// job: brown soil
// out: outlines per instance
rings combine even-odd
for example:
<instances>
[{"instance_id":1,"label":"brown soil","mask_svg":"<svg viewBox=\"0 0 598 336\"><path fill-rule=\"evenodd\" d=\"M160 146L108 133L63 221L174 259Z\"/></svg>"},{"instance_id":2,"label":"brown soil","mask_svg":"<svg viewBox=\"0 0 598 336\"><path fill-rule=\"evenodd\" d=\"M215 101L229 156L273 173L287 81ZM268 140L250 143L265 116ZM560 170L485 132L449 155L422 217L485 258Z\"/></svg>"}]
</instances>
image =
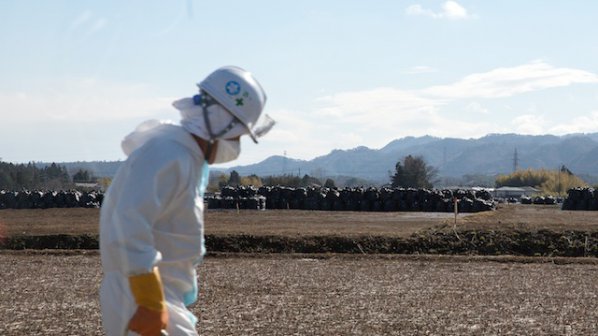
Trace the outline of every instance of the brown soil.
<instances>
[{"instance_id":1,"label":"brown soil","mask_svg":"<svg viewBox=\"0 0 598 336\"><path fill-rule=\"evenodd\" d=\"M496 211L482 212L465 217L458 221L458 228L465 230L505 230L528 231L546 230L557 231L572 230L594 232L598 231L598 211L580 211L560 210L560 205L531 205L509 204L500 204Z\"/></svg>"},{"instance_id":2,"label":"brown soil","mask_svg":"<svg viewBox=\"0 0 598 336\"><path fill-rule=\"evenodd\" d=\"M37 235L66 234L76 235L81 234L98 234L98 229L99 209L79 208L52 208L50 209L8 209L0 210L0 230L4 230L4 235L8 236L21 235L33 236Z\"/></svg>"},{"instance_id":3,"label":"brown soil","mask_svg":"<svg viewBox=\"0 0 598 336\"><path fill-rule=\"evenodd\" d=\"M406 237L418 231L435 227L454 226L454 215L449 213L397 212L343 212L287 210L268 210L264 211L248 210L208 210L205 214L205 234L210 235L244 235L323 236L331 235L340 236L383 236ZM594 232L598 230L598 211L563 211L557 206L535 205L499 205L498 210L471 214L459 214L457 220L457 228L463 230L535 231L540 230L562 231L569 230ZM79 234L98 235L99 209L72 208L61 209L0 210L0 230L4 229L4 236L22 235Z\"/></svg>"},{"instance_id":4,"label":"brown soil","mask_svg":"<svg viewBox=\"0 0 598 336\"><path fill-rule=\"evenodd\" d=\"M206 212L206 244L210 252L293 253L318 253L407 254L420 253L443 254L472 254L491 255L508 254L530 256L598 256L598 217L595 212L581 211L562 211L556 206L528 205L502 205L495 211L458 216L456 222L453 214L412 212L337 212L282 210L253 211L217 210ZM5 239L0 240L0 247L14 249L98 249L98 209L49 209L45 210L0 210L0 222L4 228Z\"/></svg>"},{"instance_id":5,"label":"brown soil","mask_svg":"<svg viewBox=\"0 0 598 336\"><path fill-rule=\"evenodd\" d=\"M531 259L541 263L518 263L488 262L489 258L459 257L370 257L357 255L320 257L277 255L262 255L258 258L235 255L237 257L209 258L199 267L200 299L190 308L199 318L198 331L203 335L530 335L594 335L598 327L598 266L595 259L583 259L589 263L555 264L540 258ZM59 253L48 254L0 250L0 335L102 335L100 324L99 291L101 272L97 252L68 255Z\"/></svg>"},{"instance_id":6,"label":"brown soil","mask_svg":"<svg viewBox=\"0 0 598 336\"><path fill-rule=\"evenodd\" d=\"M593 255L598 249L598 216L595 212L563 211L551 206L518 206L505 205L492 212L459 216L455 228L453 214L280 211L207 211L206 232L212 252L199 268L200 300L190 309L201 318L197 328L202 335L593 335L598 328L598 258L562 258L553 255ZM76 250L32 251L0 250L0 317L0 335L102 335L98 297L101 272L97 250L87 251ZM59 248L97 243L98 209L48 209L44 210L0 210L0 229L9 240L19 236L39 241L55 239ZM447 253L512 254L507 256L390 255L385 253ZM322 254L270 254L266 252L292 252L321 247L332 249ZM220 245L222 251L251 251L257 254L214 253ZM333 254L336 247L353 254ZM515 257L518 253L545 257ZM416 250L398 250L407 246Z\"/></svg>"},{"instance_id":7,"label":"brown soil","mask_svg":"<svg viewBox=\"0 0 598 336\"><path fill-rule=\"evenodd\" d=\"M259 211L255 210L208 210L205 214L205 233L218 235L227 234L280 235L347 235L358 236L363 234L402 236L411 234L417 230L440 224L454 217L454 214L440 213L400 212L391 213L387 212L340 212L322 211L276 210ZM72 208L70 209L38 209L0 210L0 223L4 228L6 235L26 235L30 236L56 234L98 234L99 209ZM469 215L459 215L464 218Z\"/></svg>"}]
</instances>

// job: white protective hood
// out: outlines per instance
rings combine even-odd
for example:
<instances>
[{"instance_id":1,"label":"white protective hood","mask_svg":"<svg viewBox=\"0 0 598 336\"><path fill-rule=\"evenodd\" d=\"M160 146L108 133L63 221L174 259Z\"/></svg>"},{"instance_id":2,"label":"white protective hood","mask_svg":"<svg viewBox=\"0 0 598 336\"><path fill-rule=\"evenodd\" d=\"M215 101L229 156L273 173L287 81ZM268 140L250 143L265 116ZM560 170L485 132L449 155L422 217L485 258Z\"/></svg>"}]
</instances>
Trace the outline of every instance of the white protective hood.
<instances>
[{"instance_id":1,"label":"white protective hood","mask_svg":"<svg viewBox=\"0 0 598 336\"><path fill-rule=\"evenodd\" d=\"M210 135L205 120L203 106L194 104L193 97L183 98L173 102L173 106L181 113L181 126L191 133L203 139L210 140ZM217 134L228 126L236 118L222 106L218 104L213 104L208 107L208 117L211 124L212 131ZM241 135L248 134L248 129L242 123L238 122L234 127L217 138L223 139L230 139Z\"/></svg>"},{"instance_id":2,"label":"white protective hood","mask_svg":"<svg viewBox=\"0 0 598 336\"><path fill-rule=\"evenodd\" d=\"M136 150L141 147L149 140L154 137L162 130L164 125L174 125L168 121L161 121L153 119L144 122L137 126L135 130L129 134L123 139L121 143L121 147L125 155L128 156Z\"/></svg>"}]
</instances>

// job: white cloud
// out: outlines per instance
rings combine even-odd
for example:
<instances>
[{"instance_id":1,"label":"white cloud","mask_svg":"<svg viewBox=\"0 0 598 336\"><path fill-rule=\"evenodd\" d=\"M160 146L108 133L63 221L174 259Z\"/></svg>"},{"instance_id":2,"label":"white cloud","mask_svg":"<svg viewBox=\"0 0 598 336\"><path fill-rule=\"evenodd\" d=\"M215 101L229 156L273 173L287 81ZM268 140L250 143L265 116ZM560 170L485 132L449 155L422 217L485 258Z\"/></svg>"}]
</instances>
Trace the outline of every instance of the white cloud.
<instances>
[{"instance_id":1,"label":"white cloud","mask_svg":"<svg viewBox=\"0 0 598 336\"><path fill-rule=\"evenodd\" d=\"M500 68L483 73L471 74L451 84L430 87L419 90L407 90L387 87L361 91L343 92L318 98L318 105L311 113L303 115L316 131L311 131L309 126L305 125L301 128L305 133L318 137L326 136L327 148L349 148L367 143L370 146L382 146L392 139L404 136L417 136L427 134L444 137L478 137L490 133L517 132L527 134L543 134L552 126L536 105L532 103L523 116L513 116L518 110L504 107L504 104L497 105L485 101L514 96L529 92L573 85L579 83L598 83L598 76L592 73L577 69L555 67L542 61L535 61L520 66ZM579 129L579 125L586 124L589 131L598 121L598 115L591 118L581 118L571 125L567 125L568 129ZM359 142L348 140L344 143L335 141L344 136L348 131L353 135L349 138ZM489 105L498 110L490 112ZM327 129L321 125L335 125ZM319 148L317 143L313 143L314 148ZM507 113L501 114L501 110Z\"/></svg>"},{"instance_id":2,"label":"white cloud","mask_svg":"<svg viewBox=\"0 0 598 336\"><path fill-rule=\"evenodd\" d=\"M320 102L324 104L314 112L317 116L325 118L336 118L338 124L357 124L360 128L375 131L381 128L387 129L392 128L399 123L409 120L418 119L422 113L433 110L440 102L420 97L416 93L404 90L389 88L377 88L379 89L355 92L345 92L320 98Z\"/></svg>"},{"instance_id":3,"label":"white cloud","mask_svg":"<svg viewBox=\"0 0 598 336\"><path fill-rule=\"evenodd\" d=\"M489 114L489 110L477 102L472 102L467 105L467 110L468 110L477 114L480 114L485 115Z\"/></svg>"},{"instance_id":4,"label":"white cloud","mask_svg":"<svg viewBox=\"0 0 598 336\"><path fill-rule=\"evenodd\" d=\"M465 19L469 17L469 15L466 9L455 1L447 1L442 6L443 10L442 14L444 14L447 18L452 19Z\"/></svg>"},{"instance_id":5,"label":"white cloud","mask_svg":"<svg viewBox=\"0 0 598 336\"><path fill-rule=\"evenodd\" d=\"M154 115L169 108L173 99L165 97L156 97L149 92L149 88L140 84L128 84L108 82L92 78L70 78L66 79L57 79L42 88L35 88L30 91L10 92L0 92L0 105L3 109L18 117L12 118L16 122L25 122L45 120L60 120L68 123L75 122L88 122L112 120L122 120Z\"/></svg>"},{"instance_id":6,"label":"white cloud","mask_svg":"<svg viewBox=\"0 0 598 336\"><path fill-rule=\"evenodd\" d=\"M573 119L570 122L557 125L551 128L550 132L557 134L584 133L589 133L598 132L598 110L597 110L586 116L580 116Z\"/></svg>"},{"instance_id":7,"label":"white cloud","mask_svg":"<svg viewBox=\"0 0 598 336\"><path fill-rule=\"evenodd\" d=\"M538 135L545 134L545 128L546 122L543 116L539 115L526 114L519 116L512 120L516 133L523 134L534 135Z\"/></svg>"},{"instance_id":8,"label":"white cloud","mask_svg":"<svg viewBox=\"0 0 598 336\"><path fill-rule=\"evenodd\" d=\"M455 1L448 1L444 2L440 11L435 11L428 9L423 8L422 6L418 4L407 7L406 12L408 15L417 16L426 16L431 17L437 19L442 19L459 20L472 18L473 16L469 14L466 8L465 8Z\"/></svg>"},{"instance_id":9,"label":"white cloud","mask_svg":"<svg viewBox=\"0 0 598 336\"><path fill-rule=\"evenodd\" d=\"M313 121L305 118L303 113L299 111L295 111L282 109L281 110L269 111L268 114L275 115L276 124L264 139L279 143L283 143L299 141L306 138L305 136L315 131L317 133L320 129L317 123L313 123Z\"/></svg>"},{"instance_id":10,"label":"white cloud","mask_svg":"<svg viewBox=\"0 0 598 336\"><path fill-rule=\"evenodd\" d=\"M488 133L500 131L495 124L476 118L469 120L463 120L459 115L442 113L442 108L448 101L441 99L431 99L420 96L419 92L388 88L380 88L372 90L355 92L346 92L324 97L319 100L322 106L313 112L314 119L327 124L333 124L335 128L326 133L327 148L331 148L331 141L339 141L332 148L350 148L361 145L366 144L375 148L384 146L390 141L397 138L407 136L420 136L428 134L445 137L461 135L474 136L482 136ZM347 130L350 130L351 137L342 141L337 140L347 135ZM478 109L484 109L479 104Z\"/></svg>"},{"instance_id":11,"label":"white cloud","mask_svg":"<svg viewBox=\"0 0 598 336\"><path fill-rule=\"evenodd\" d=\"M433 16L435 15L432 11L428 10L424 10L422 6L420 5L410 5L412 6L407 7L406 12L409 15L417 16L419 15L423 15L435 17Z\"/></svg>"},{"instance_id":12,"label":"white cloud","mask_svg":"<svg viewBox=\"0 0 598 336\"><path fill-rule=\"evenodd\" d=\"M90 35L98 32L104 29L108 22L105 18L101 17L94 17L94 15L91 11L87 10L78 15L71 23L69 27L69 32L76 32L80 34L86 35Z\"/></svg>"},{"instance_id":13,"label":"white cloud","mask_svg":"<svg viewBox=\"0 0 598 336\"><path fill-rule=\"evenodd\" d=\"M260 139L259 145L254 145L249 139L244 139L242 145L242 153L239 160L222 166L231 166L247 164L258 162L272 155L282 155L285 151L288 157L296 159L313 159L314 157L327 154L331 148L348 148L363 145L365 140L359 132L346 132L333 123L327 122L315 114L302 111L280 109L276 110L269 110L268 114L275 116L276 125L265 137ZM271 172L274 174L279 172Z\"/></svg>"},{"instance_id":14,"label":"white cloud","mask_svg":"<svg viewBox=\"0 0 598 336\"><path fill-rule=\"evenodd\" d=\"M338 93L320 98L319 102L323 104L314 112L321 117L339 118L338 123L359 123L365 127L372 124L377 125L383 120L391 122L397 120L404 120L428 111L434 111L439 107L451 102L466 99L486 99L508 97L528 92L567 86L579 83L598 83L598 75L578 69L562 68L557 68L541 61L536 61L525 65L508 68L499 68L488 72L469 75L452 84L431 87L415 91L404 90L395 88L379 88L370 90ZM473 102L466 106L469 110L481 113L489 113L479 102ZM370 114L375 112L375 118Z\"/></svg>"},{"instance_id":15,"label":"white cloud","mask_svg":"<svg viewBox=\"0 0 598 336\"><path fill-rule=\"evenodd\" d=\"M557 68L542 61L534 61L520 66L505 68L499 68L488 72L469 75L459 81L449 85L435 86L422 91L423 94L447 99L474 98L492 98L507 97L528 92L567 86L578 83L598 83L598 75L582 70L567 68Z\"/></svg>"},{"instance_id":16,"label":"white cloud","mask_svg":"<svg viewBox=\"0 0 598 336\"><path fill-rule=\"evenodd\" d=\"M508 100L491 101L498 98L510 97L524 93L582 83L598 83L598 78L595 74L578 69L560 68L539 61L514 67L501 68L482 73L472 74L450 84L434 86L418 90L385 87L359 91L342 92L321 97L314 102L315 106L302 111L284 110L268 111L278 122L272 131L255 146L248 141L244 142L242 159L234 164L246 164L260 161L271 155L281 155L285 150L291 158L309 159L326 154L333 148L347 149L362 145L378 149L394 139L406 136L432 135L442 137L478 137L491 133L519 132L527 134L594 132L598 131L598 109L590 115L578 117L565 124L555 125L542 108L542 104L525 109L524 115L514 115L523 109L517 103L510 109ZM132 129L139 120L158 117L178 120L179 114L171 107L172 97L158 97L152 88L142 84L109 82L96 78L56 78L26 91L0 92L0 104L4 113L9 113L11 117L0 125L0 129L17 129L28 123L42 127L48 123L70 125L87 122L104 125L117 124L123 129ZM118 140L125 133L119 129Z\"/></svg>"}]
</instances>

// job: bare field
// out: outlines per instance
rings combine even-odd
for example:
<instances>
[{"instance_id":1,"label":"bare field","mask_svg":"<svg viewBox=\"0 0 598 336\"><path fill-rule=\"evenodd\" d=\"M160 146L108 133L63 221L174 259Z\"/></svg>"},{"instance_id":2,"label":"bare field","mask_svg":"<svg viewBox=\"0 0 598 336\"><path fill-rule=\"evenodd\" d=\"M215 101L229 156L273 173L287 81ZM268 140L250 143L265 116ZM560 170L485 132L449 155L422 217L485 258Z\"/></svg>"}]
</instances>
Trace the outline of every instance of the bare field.
<instances>
[{"instance_id":1,"label":"bare field","mask_svg":"<svg viewBox=\"0 0 598 336\"><path fill-rule=\"evenodd\" d=\"M572 259L574 263L535 262L531 263L496 262L502 259L482 259L463 257L396 257L263 255L259 257L244 256L207 258L199 269L201 288L199 301L191 308L200 318L198 329L202 335L596 335L598 319L598 263L595 259ZM0 257L0 335L101 335L98 291L101 274L98 253L43 253L3 251Z\"/></svg>"},{"instance_id":2,"label":"bare field","mask_svg":"<svg viewBox=\"0 0 598 336\"><path fill-rule=\"evenodd\" d=\"M399 255L321 254L216 254L207 258L199 269L200 299L191 309L200 317L198 328L202 335L598 335L598 258L502 257ZM98 251L20 251L0 250L0 331L0 335L101 335L98 293L101 274ZM358 236L405 237L428 230L450 230L454 220L453 213L381 213L269 210L265 211L206 211L206 235L244 235L294 237L311 236ZM523 206L501 205L496 211L458 216L457 230L527 231L549 230L558 232L570 230L598 232L598 216L597 212L563 211L553 206ZM13 235L97 234L99 209L48 209L44 210L0 210L0 235Z\"/></svg>"},{"instance_id":3,"label":"bare field","mask_svg":"<svg viewBox=\"0 0 598 336\"><path fill-rule=\"evenodd\" d=\"M320 211L280 210L257 211L253 210L236 211L232 210L207 210L205 216L205 233L216 235L239 234L296 236L309 235L361 236L365 235L405 237L423 229L454 224L454 215L450 213L398 212L342 212ZM495 230L528 230L533 231L543 229L558 231L568 230L591 231L598 231L598 211L562 211L556 206L526 205L505 205L499 205L498 210L473 214L459 214L457 224L458 229ZM71 208L66 209L0 210L0 229L4 227L5 235L98 234L99 209Z\"/></svg>"},{"instance_id":4,"label":"bare field","mask_svg":"<svg viewBox=\"0 0 598 336\"><path fill-rule=\"evenodd\" d=\"M500 204L496 211L484 212L465 217L458 222L458 228L465 229L518 230L523 231L547 230L560 231L567 230L594 231L598 230L598 211L578 211L560 210L560 205L532 205L510 204Z\"/></svg>"},{"instance_id":5,"label":"bare field","mask_svg":"<svg viewBox=\"0 0 598 336\"><path fill-rule=\"evenodd\" d=\"M440 213L418 213L414 212L394 213L310 211L290 210L269 210L265 211L247 210L238 211L234 210L207 210L205 214L205 234L243 234L266 235L356 235L370 234L383 235L408 235L417 230L440 224L449 219L454 218L454 214ZM98 234L99 209L72 208L64 209L0 210L0 222L4 227L7 235L88 234Z\"/></svg>"}]
</instances>

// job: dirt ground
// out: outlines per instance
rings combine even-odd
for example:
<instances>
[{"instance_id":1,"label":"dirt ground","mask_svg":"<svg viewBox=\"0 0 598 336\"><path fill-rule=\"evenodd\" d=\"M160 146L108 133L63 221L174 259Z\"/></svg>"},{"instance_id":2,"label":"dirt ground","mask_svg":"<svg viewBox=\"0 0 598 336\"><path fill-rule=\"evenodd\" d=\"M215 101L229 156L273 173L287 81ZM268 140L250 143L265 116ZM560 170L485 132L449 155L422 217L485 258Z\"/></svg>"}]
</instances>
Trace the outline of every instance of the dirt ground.
<instances>
[{"instance_id":1,"label":"dirt ground","mask_svg":"<svg viewBox=\"0 0 598 336\"><path fill-rule=\"evenodd\" d=\"M486 256L323 254L213 253L199 269L200 300L190 308L200 319L198 329L202 335L597 335L598 324L598 258ZM0 331L0 335L102 335L98 291L101 275L98 251L31 251L0 250ZM339 237L370 236L406 238L414 234L447 230L451 236L455 216L445 213L383 213L300 211L217 211L206 212L206 234L213 236L279 236L285 240L306 236ZM456 230L531 232L540 230L598 232L598 216L597 212L563 211L553 206L523 206L501 205L496 211L458 216ZM97 235L99 209L48 209L44 210L0 210L0 235Z\"/></svg>"},{"instance_id":2,"label":"dirt ground","mask_svg":"<svg viewBox=\"0 0 598 336\"><path fill-rule=\"evenodd\" d=\"M510 204L500 204L496 211L485 212L477 213L471 216L466 216L461 220L459 220L457 225L460 229L497 230L508 230L510 229L522 231L551 230L554 231L573 230L586 231L590 232L598 230L598 211L579 211L561 210L559 205L532 205Z\"/></svg>"},{"instance_id":3,"label":"dirt ground","mask_svg":"<svg viewBox=\"0 0 598 336\"><path fill-rule=\"evenodd\" d=\"M598 262L595 258L559 259L558 264L545 259L402 256L302 256L276 255L238 256L210 257L199 268L200 300L190 308L200 318L198 329L202 335L596 335L598 324ZM102 335L98 295L101 273L98 253L53 253L0 251L0 335Z\"/></svg>"},{"instance_id":4,"label":"dirt ground","mask_svg":"<svg viewBox=\"0 0 598 336\"><path fill-rule=\"evenodd\" d=\"M205 234L212 234L303 235L356 235L369 234L392 235L408 235L419 229L439 224L449 219L454 218L454 214L440 213L395 213L310 211L290 210L268 210L264 211L248 210L208 210L205 214ZM72 208L65 209L0 210L0 224L4 227L6 235L88 234L98 234L99 209Z\"/></svg>"},{"instance_id":5,"label":"dirt ground","mask_svg":"<svg viewBox=\"0 0 598 336\"><path fill-rule=\"evenodd\" d=\"M205 233L209 235L238 234L298 236L305 235L312 236L325 235L348 236L361 236L365 235L405 237L423 229L454 224L455 218L453 213L391 212L342 212L320 211L280 210L257 211L253 210L208 210L205 214ZM598 231L598 211L562 211L558 206L501 204L496 211L492 211L473 214L459 214L457 220L457 228L462 229L493 230L537 230L544 229L556 231L570 230L587 231ZM99 209L72 208L64 209L0 210L0 230L4 230L4 235L98 234Z\"/></svg>"}]
</instances>

